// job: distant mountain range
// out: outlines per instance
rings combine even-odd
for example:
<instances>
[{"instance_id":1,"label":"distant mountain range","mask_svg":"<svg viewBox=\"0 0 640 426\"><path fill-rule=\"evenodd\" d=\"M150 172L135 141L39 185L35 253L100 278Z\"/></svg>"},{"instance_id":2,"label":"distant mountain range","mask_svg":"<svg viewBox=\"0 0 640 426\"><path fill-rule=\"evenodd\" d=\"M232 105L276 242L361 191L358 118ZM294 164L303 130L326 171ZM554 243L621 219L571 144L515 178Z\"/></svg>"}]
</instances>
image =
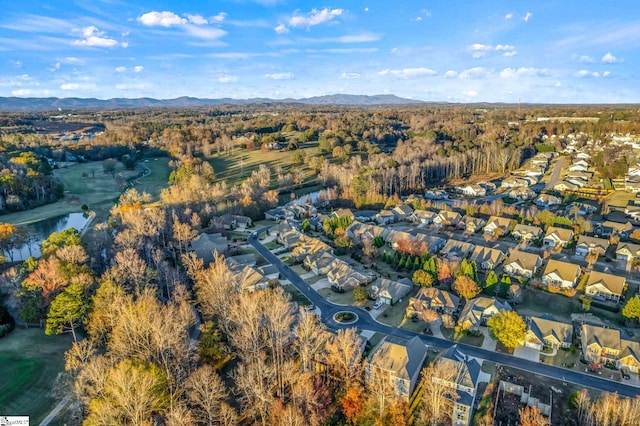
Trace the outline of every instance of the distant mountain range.
<instances>
[{"instance_id":1,"label":"distant mountain range","mask_svg":"<svg viewBox=\"0 0 640 426\"><path fill-rule=\"evenodd\" d=\"M138 98L134 99L122 98L114 98L105 100L93 98L34 98L0 97L0 110L7 111L36 111L51 110L112 109L158 107L195 107L224 104L257 104L270 103L318 105L340 105L363 106L420 104L424 101L401 98L394 95L359 95L335 94L330 95L298 99L280 99L258 98L238 100L229 98L213 99L203 99L191 97L182 97L171 99Z\"/></svg>"}]
</instances>

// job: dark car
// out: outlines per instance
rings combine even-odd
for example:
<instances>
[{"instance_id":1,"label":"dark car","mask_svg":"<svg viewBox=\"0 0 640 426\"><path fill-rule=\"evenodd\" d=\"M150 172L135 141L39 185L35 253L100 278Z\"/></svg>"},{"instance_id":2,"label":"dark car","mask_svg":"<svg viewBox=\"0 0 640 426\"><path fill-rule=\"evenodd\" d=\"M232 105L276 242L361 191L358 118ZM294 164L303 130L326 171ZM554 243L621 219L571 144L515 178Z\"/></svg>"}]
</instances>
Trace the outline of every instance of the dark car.
<instances>
[{"instance_id":1,"label":"dark car","mask_svg":"<svg viewBox=\"0 0 640 426\"><path fill-rule=\"evenodd\" d=\"M336 286L337 285L332 285L331 288L332 291L338 293L343 293L345 292L344 288Z\"/></svg>"}]
</instances>

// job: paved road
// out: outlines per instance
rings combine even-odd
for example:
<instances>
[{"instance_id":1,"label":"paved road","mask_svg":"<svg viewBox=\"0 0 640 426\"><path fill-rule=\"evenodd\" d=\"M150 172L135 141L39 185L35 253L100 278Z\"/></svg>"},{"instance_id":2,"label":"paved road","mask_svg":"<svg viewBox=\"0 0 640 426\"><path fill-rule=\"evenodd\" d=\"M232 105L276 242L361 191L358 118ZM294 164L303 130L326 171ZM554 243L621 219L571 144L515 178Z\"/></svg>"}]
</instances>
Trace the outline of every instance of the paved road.
<instances>
[{"instance_id":1,"label":"paved road","mask_svg":"<svg viewBox=\"0 0 640 426\"><path fill-rule=\"evenodd\" d=\"M550 189L553 188L559 179L565 157L559 157L556 159L554 171L552 173L548 183L546 186L546 189Z\"/></svg>"},{"instance_id":2,"label":"paved road","mask_svg":"<svg viewBox=\"0 0 640 426\"><path fill-rule=\"evenodd\" d=\"M444 339L413 332L401 329L380 323L373 319L368 311L351 306L345 307L332 304L319 294L278 258L274 255L258 241L257 236L269 228L265 227L250 234L248 241L265 259L277 267L282 275L294 285L313 303L320 308L322 315L322 323L333 329L338 329L356 326L362 330L370 330L388 335L409 339L418 335L426 345L442 348L449 348L455 343ZM579 386L590 387L601 391L614 392L631 397L636 397L640 392L636 387L571 370L519 358L506 354L489 351L473 346L457 343L458 347L465 353L470 356L484 359L511 367L517 368L579 385ZM346 326L332 320L334 314L342 310L347 310L357 313L359 317L357 323Z\"/></svg>"}]
</instances>

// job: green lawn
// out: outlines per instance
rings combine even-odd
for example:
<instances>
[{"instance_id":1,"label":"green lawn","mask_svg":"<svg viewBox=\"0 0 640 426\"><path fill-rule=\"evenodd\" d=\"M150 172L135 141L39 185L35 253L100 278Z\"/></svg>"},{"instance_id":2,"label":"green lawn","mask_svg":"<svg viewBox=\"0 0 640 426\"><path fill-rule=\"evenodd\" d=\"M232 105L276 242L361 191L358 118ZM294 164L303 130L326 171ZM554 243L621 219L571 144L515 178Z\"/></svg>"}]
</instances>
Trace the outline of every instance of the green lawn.
<instances>
[{"instance_id":1,"label":"green lawn","mask_svg":"<svg viewBox=\"0 0 640 426\"><path fill-rule=\"evenodd\" d=\"M217 180L225 180L229 186L237 184L246 178L262 164L270 167L274 172L276 167L280 166L284 172L288 172L293 165L292 157L296 151L282 151L274 150L263 152L259 149L250 151L236 147L230 155L224 153L216 154L209 160L216 174ZM314 143L304 144L301 149L308 157L318 155L317 143L313 142ZM305 178L306 182L311 175L311 172L306 169ZM276 187L276 182L273 178L273 186Z\"/></svg>"},{"instance_id":2,"label":"green lawn","mask_svg":"<svg viewBox=\"0 0 640 426\"><path fill-rule=\"evenodd\" d=\"M16 328L13 332L0 340L0 406L0 414L30 415L32 424L38 424L47 415L57 402L50 394L51 389L58 373L64 370L64 353L71 345L72 340L70 335L58 336L45 336L42 329L26 329Z\"/></svg>"},{"instance_id":3,"label":"green lawn","mask_svg":"<svg viewBox=\"0 0 640 426\"><path fill-rule=\"evenodd\" d=\"M148 175L136 180L133 185L140 193L145 192L149 193L154 201L159 200L160 193L162 189L168 186L168 182L170 171L168 166L169 158L167 157L160 157L156 158L151 158L142 160L142 165L148 167L150 171Z\"/></svg>"},{"instance_id":4,"label":"green lawn","mask_svg":"<svg viewBox=\"0 0 640 426\"><path fill-rule=\"evenodd\" d=\"M312 305L311 304L310 300L305 296L292 284L282 286L283 290L291 296L291 300L299 305L304 306Z\"/></svg>"}]
</instances>

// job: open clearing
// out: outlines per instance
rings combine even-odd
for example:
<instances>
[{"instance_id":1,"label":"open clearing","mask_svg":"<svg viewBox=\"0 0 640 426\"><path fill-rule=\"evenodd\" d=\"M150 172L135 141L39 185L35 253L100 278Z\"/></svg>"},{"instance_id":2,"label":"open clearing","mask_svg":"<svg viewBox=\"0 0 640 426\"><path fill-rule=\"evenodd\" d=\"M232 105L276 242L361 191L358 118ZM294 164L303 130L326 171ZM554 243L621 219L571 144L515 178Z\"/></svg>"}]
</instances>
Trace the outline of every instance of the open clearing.
<instances>
[{"instance_id":1,"label":"open clearing","mask_svg":"<svg viewBox=\"0 0 640 426\"><path fill-rule=\"evenodd\" d=\"M28 329L16 328L13 332L0 340L0 402L0 413L8 415L31 415L31 424L38 424L49 412L54 406L56 402L50 394L53 384L59 372L64 371L64 352L71 346L72 340L70 335L56 336L45 336L43 329Z\"/></svg>"}]
</instances>

